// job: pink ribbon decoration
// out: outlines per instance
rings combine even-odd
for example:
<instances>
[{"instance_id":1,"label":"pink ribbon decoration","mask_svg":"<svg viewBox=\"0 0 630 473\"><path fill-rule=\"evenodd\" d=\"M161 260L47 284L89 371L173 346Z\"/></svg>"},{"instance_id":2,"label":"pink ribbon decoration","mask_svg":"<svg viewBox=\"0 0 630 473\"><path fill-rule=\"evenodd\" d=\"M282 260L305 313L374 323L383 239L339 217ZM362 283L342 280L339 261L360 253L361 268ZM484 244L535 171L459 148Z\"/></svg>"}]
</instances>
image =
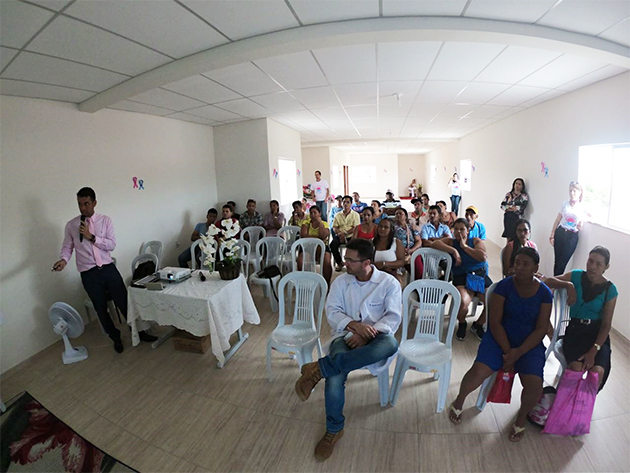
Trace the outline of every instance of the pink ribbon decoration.
<instances>
[{"instance_id":1,"label":"pink ribbon decoration","mask_svg":"<svg viewBox=\"0 0 630 473\"><path fill-rule=\"evenodd\" d=\"M133 182L133 188L138 188L137 179L137 177L134 177L132 178Z\"/></svg>"}]
</instances>

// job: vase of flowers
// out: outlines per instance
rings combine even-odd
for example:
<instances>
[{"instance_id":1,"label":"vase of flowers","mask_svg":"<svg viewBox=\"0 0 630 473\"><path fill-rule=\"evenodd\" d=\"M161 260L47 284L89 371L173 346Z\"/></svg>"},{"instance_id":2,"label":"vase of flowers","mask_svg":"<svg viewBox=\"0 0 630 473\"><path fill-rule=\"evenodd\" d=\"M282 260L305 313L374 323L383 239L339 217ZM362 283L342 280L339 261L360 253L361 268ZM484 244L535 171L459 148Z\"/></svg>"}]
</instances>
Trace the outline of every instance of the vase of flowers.
<instances>
[{"instance_id":1,"label":"vase of flowers","mask_svg":"<svg viewBox=\"0 0 630 473\"><path fill-rule=\"evenodd\" d=\"M201 247L204 256L202 265L211 268L216 268L222 280L230 280L238 278L240 274L241 266L240 249L236 237L240 231L239 223L230 219L221 220L219 227L211 224L207 236L201 235L202 242ZM216 261L217 252L221 252L223 257Z\"/></svg>"}]
</instances>

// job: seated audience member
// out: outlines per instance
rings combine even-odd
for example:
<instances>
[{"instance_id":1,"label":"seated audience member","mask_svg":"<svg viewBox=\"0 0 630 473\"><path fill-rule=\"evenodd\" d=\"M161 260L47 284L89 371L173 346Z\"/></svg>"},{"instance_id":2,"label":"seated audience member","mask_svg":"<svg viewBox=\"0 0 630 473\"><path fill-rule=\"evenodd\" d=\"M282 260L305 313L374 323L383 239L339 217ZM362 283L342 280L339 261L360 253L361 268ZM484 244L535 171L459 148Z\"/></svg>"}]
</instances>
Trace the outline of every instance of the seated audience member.
<instances>
[{"instance_id":1,"label":"seated audience member","mask_svg":"<svg viewBox=\"0 0 630 473\"><path fill-rule=\"evenodd\" d=\"M481 223L475 221L478 217L478 212L477 208L473 206L466 207L465 218L468 224L469 228L469 238L478 238L482 240L486 240L486 231L485 226Z\"/></svg>"},{"instance_id":2,"label":"seated audience member","mask_svg":"<svg viewBox=\"0 0 630 473\"><path fill-rule=\"evenodd\" d=\"M395 216L394 229L395 237L402 242L405 253L405 269L410 272L410 267L411 257L414 251L420 248L422 244L419 231L408 223L408 216L407 212L404 208L400 207L396 210ZM423 274L421 271L418 273L418 265L415 269L417 274ZM422 259L418 258L416 264Z\"/></svg>"},{"instance_id":3,"label":"seated audience member","mask_svg":"<svg viewBox=\"0 0 630 473\"><path fill-rule=\"evenodd\" d=\"M463 377L458 396L449 408L448 417L455 424L460 424L464 401L469 394L480 386L485 379L501 368L506 372L514 372L518 374L522 385L521 405L508 437L511 442L519 442L524 434L526 417L540 399L543 388L543 372L545 361L545 347L542 342L549 324L552 305L552 294L549 288L534 276L538 270L539 256L536 250L529 248L521 248L516 255L515 275L498 282L490 301L490 310L489 329L479 346L477 356L471 369Z\"/></svg>"},{"instance_id":4,"label":"seated audience member","mask_svg":"<svg viewBox=\"0 0 630 473\"><path fill-rule=\"evenodd\" d=\"M270 200L270 212L265 215L262 226L266 229L266 236L276 236L279 229L284 226L286 221L283 213L279 211L279 204L277 200Z\"/></svg>"},{"instance_id":5,"label":"seated audience member","mask_svg":"<svg viewBox=\"0 0 630 473\"><path fill-rule=\"evenodd\" d=\"M376 230L376 226L373 222L373 216L374 212L371 207L365 207L361 213L361 217L362 223L355 227L353 234L353 238L359 238L366 239L372 241L375 235Z\"/></svg>"},{"instance_id":6,"label":"seated audience member","mask_svg":"<svg viewBox=\"0 0 630 473\"><path fill-rule=\"evenodd\" d=\"M448 227L440 222L440 216L441 210L439 206L435 205L430 207L428 212L429 222L424 225L420 233L423 248L424 247L432 247L434 241L444 238L453 238Z\"/></svg>"},{"instance_id":7,"label":"seated audience member","mask_svg":"<svg viewBox=\"0 0 630 473\"><path fill-rule=\"evenodd\" d=\"M405 260L405 252L401 240L395 237L393 223L390 219L385 218L379 222L373 242L375 249L375 253L374 264L377 269L388 273L397 278L402 285L403 280Z\"/></svg>"},{"instance_id":8,"label":"seated audience member","mask_svg":"<svg viewBox=\"0 0 630 473\"><path fill-rule=\"evenodd\" d=\"M427 220L422 221L420 220L424 215L422 211L422 202L419 198L415 198L410 201L414 206L414 211L412 211L410 218L410 222L416 229L420 230L423 225Z\"/></svg>"},{"instance_id":9,"label":"seated audience member","mask_svg":"<svg viewBox=\"0 0 630 473\"><path fill-rule=\"evenodd\" d=\"M222 207L222 218L218 225L214 224L223 230L227 230L224 224L224 220L231 220L233 224L239 222L235 217L234 219L232 212L232 207L227 204ZM240 239L240 229L239 232L235 237L236 239ZM214 238L218 238L218 234L217 236Z\"/></svg>"},{"instance_id":10,"label":"seated audience member","mask_svg":"<svg viewBox=\"0 0 630 473\"><path fill-rule=\"evenodd\" d=\"M321 219L321 213L318 206L312 206L309 212L310 216L302 225L300 233L300 238L317 238L323 241L325 245L324 264L322 269L323 275L329 286L332 275L331 250L328 244L330 233L328 223ZM303 253L298 255L297 262L299 272L302 270L303 260ZM318 252L316 259L318 260L320 256Z\"/></svg>"},{"instance_id":11,"label":"seated audience member","mask_svg":"<svg viewBox=\"0 0 630 473\"><path fill-rule=\"evenodd\" d=\"M371 206L374 211L373 223L377 224L383 219L384 219L388 218L386 214L382 211L382 207L380 202L377 200L372 200L371 202Z\"/></svg>"},{"instance_id":12,"label":"seated audience member","mask_svg":"<svg viewBox=\"0 0 630 473\"><path fill-rule=\"evenodd\" d=\"M325 378L326 433L316 445L314 455L320 462L332 456L335 444L343 437L345 419L343 414L346 380L350 372L386 360L397 352L398 344L394 336L401 322L401 287L393 277L376 269L373 264L374 250L372 243L366 240L358 239L348 243L346 260L347 274L340 275L332 284L326 303L326 315L332 330L332 339L328 355L314 362L304 364L301 368L301 376L295 384L295 391L301 401L306 401L319 381Z\"/></svg>"},{"instance_id":13,"label":"seated audience member","mask_svg":"<svg viewBox=\"0 0 630 473\"><path fill-rule=\"evenodd\" d=\"M334 199L334 204L331 209L329 219L330 222L333 222L336 215L338 213L343 210L342 202L343 196L341 195L337 195Z\"/></svg>"},{"instance_id":14,"label":"seated audience member","mask_svg":"<svg viewBox=\"0 0 630 473\"><path fill-rule=\"evenodd\" d=\"M241 229L246 228L250 226L263 226L263 218L261 214L256 210L256 201L253 199L249 199L246 206L247 210L240 217L240 221L239 221Z\"/></svg>"},{"instance_id":15,"label":"seated audience member","mask_svg":"<svg viewBox=\"0 0 630 473\"><path fill-rule=\"evenodd\" d=\"M591 371L598 373L599 390L602 389L609 375L611 366L611 345L609 335L618 294L616 286L603 275L610 265L610 251L602 246L596 246L590 251L586 264L586 271L574 270L559 276L547 278L543 280L550 288L567 289L567 301L570 306L570 321L563 338L563 352L569 369L581 372Z\"/></svg>"},{"instance_id":16,"label":"seated audience member","mask_svg":"<svg viewBox=\"0 0 630 473\"><path fill-rule=\"evenodd\" d=\"M309 218L307 214L303 211L302 201L294 201L292 204L293 210L292 215L289 221L289 225L293 226L297 226L301 228L305 221Z\"/></svg>"},{"instance_id":17,"label":"seated audience member","mask_svg":"<svg viewBox=\"0 0 630 473\"><path fill-rule=\"evenodd\" d=\"M466 317L470 303L475 295L484 298L485 289L493 283L487 275L488 271L487 256L485 244L480 238L470 237L468 222L461 217L455 223L453 230L453 238L446 238L434 241L432 248L447 252L452 255L453 263L452 269L453 279L453 285L456 286L461 296L461 303L458 315L459 326L456 333L456 338L461 341L465 339L467 327ZM479 319L472 326L472 330L481 341L484 331L485 315L485 307Z\"/></svg>"},{"instance_id":18,"label":"seated audience member","mask_svg":"<svg viewBox=\"0 0 630 473\"><path fill-rule=\"evenodd\" d=\"M383 210L386 215L394 215L396 210L400 205L400 200L396 200L394 197L394 192L389 188L386 193L386 198L382 204Z\"/></svg>"},{"instance_id":19,"label":"seated audience member","mask_svg":"<svg viewBox=\"0 0 630 473\"><path fill-rule=\"evenodd\" d=\"M240 213L239 215L236 211L236 203L233 201L227 201L226 203L231 206L233 215L233 218L240 220Z\"/></svg>"},{"instance_id":20,"label":"seated audience member","mask_svg":"<svg viewBox=\"0 0 630 473\"><path fill-rule=\"evenodd\" d=\"M352 196L353 198L353 204L351 205L351 209L360 214L364 208L368 207L368 205L367 204L360 201L360 196L358 192L353 192Z\"/></svg>"},{"instance_id":21,"label":"seated audience member","mask_svg":"<svg viewBox=\"0 0 630 473\"><path fill-rule=\"evenodd\" d=\"M424 215L428 214L428 212L430 205L430 199L427 193L421 195L420 200L421 200L422 206L421 210Z\"/></svg>"},{"instance_id":22,"label":"seated audience member","mask_svg":"<svg viewBox=\"0 0 630 473\"><path fill-rule=\"evenodd\" d=\"M333 227L335 232L335 236L332 241L331 245L331 249L335 262L335 270L338 272L342 270L342 260L339 248L343 244L345 244L351 240L356 226L360 225L360 218L358 213L351 210L352 197L346 195L343 198L343 210L336 215L333 223Z\"/></svg>"},{"instance_id":23,"label":"seated audience member","mask_svg":"<svg viewBox=\"0 0 630 473\"><path fill-rule=\"evenodd\" d=\"M206 236L209 228L215 223L218 215L217 210L213 208L208 210L207 215L206 222L201 222L196 225L193 232L191 236L191 243L199 239L200 239L200 235ZM187 268L188 264L191 260L191 254L190 247L189 247L178 255L178 261L179 267ZM201 251L199 248L199 254L198 258L200 257Z\"/></svg>"},{"instance_id":24,"label":"seated audience member","mask_svg":"<svg viewBox=\"0 0 630 473\"><path fill-rule=\"evenodd\" d=\"M447 205L445 201L438 201L437 204L441 209L440 222L446 225L451 229L454 223L457 218L455 213L447 210Z\"/></svg>"},{"instance_id":25,"label":"seated audience member","mask_svg":"<svg viewBox=\"0 0 630 473\"><path fill-rule=\"evenodd\" d=\"M514 275L514 265L515 257L521 247L528 247L538 249L535 243L529 239L531 234L531 226L528 220L524 219L519 219L515 224L515 231L516 237L514 240L508 241L502 252L502 273L505 277Z\"/></svg>"},{"instance_id":26,"label":"seated audience member","mask_svg":"<svg viewBox=\"0 0 630 473\"><path fill-rule=\"evenodd\" d=\"M302 198L301 205L304 213L308 214L309 210L312 206L316 205L316 203L312 201L308 201L306 198Z\"/></svg>"}]
</instances>

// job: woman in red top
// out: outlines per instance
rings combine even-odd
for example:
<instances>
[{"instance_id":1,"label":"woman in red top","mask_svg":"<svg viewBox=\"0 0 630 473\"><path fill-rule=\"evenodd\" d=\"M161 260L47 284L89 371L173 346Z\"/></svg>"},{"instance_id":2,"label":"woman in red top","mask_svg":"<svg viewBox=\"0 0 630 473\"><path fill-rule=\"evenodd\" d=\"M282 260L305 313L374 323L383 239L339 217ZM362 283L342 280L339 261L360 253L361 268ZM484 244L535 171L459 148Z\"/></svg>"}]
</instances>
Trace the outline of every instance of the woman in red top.
<instances>
[{"instance_id":1,"label":"woman in red top","mask_svg":"<svg viewBox=\"0 0 630 473\"><path fill-rule=\"evenodd\" d=\"M375 235L377 226L373 221L374 215L374 211L372 207L367 207L362 210L361 214L362 220L362 224L355 227L353 235L353 238L359 238L368 240L372 241Z\"/></svg>"}]
</instances>

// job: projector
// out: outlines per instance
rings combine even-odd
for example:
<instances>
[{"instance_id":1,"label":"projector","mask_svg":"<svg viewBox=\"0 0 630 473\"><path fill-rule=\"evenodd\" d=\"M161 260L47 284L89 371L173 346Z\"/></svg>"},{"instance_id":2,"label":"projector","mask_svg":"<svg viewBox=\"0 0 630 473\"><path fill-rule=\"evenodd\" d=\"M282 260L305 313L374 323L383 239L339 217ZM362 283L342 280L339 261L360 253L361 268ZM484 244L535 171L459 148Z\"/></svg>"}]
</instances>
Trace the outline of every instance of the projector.
<instances>
[{"instance_id":1,"label":"projector","mask_svg":"<svg viewBox=\"0 0 630 473\"><path fill-rule=\"evenodd\" d=\"M176 282L180 282L191 277L191 270L186 268L171 267L167 267L158 271L158 275L161 280Z\"/></svg>"}]
</instances>

